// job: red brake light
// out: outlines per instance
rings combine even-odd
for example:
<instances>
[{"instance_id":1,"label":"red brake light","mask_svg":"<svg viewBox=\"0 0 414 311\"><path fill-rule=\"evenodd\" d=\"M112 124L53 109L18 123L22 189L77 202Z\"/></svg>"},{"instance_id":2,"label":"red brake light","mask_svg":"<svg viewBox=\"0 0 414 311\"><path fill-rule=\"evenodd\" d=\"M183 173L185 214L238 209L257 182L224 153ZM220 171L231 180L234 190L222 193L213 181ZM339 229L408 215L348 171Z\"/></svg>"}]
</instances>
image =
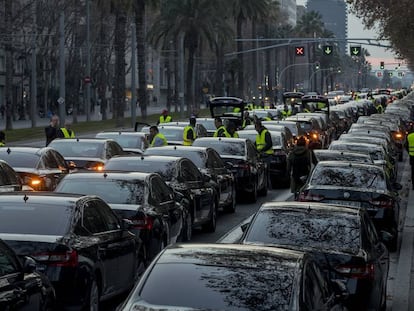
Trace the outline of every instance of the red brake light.
<instances>
[{"instance_id":1,"label":"red brake light","mask_svg":"<svg viewBox=\"0 0 414 311\"><path fill-rule=\"evenodd\" d=\"M310 201L314 201L318 202L323 200L324 198L324 196L315 194L309 194L306 190L305 192L301 192L298 197L298 201L308 202Z\"/></svg>"},{"instance_id":2,"label":"red brake light","mask_svg":"<svg viewBox=\"0 0 414 311\"><path fill-rule=\"evenodd\" d=\"M132 222L134 228L136 229L147 230L151 230L153 227L153 221L152 217L147 216L145 215L146 216L135 217L130 219Z\"/></svg>"},{"instance_id":3,"label":"red brake light","mask_svg":"<svg viewBox=\"0 0 414 311\"><path fill-rule=\"evenodd\" d=\"M394 207L394 203L392 199L383 199L373 200L375 199L371 200L370 199L369 203L377 207L384 208L392 208Z\"/></svg>"},{"instance_id":4,"label":"red brake light","mask_svg":"<svg viewBox=\"0 0 414 311\"><path fill-rule=\"evenodd\" d=\"M48 265L50 266L69 267L76 267L78 264L78 255L76 251L72 250L73 251L61 252L57 252L39 253L32 256L35 260L39 262L43 262Z\"/></svg>"},{"instance_id":5,"label":"red brake light","mask_svg":"<svg viewBox=\"0 0 414 311\"><path fill-rule=\"evenodd\" d=\"M342 265L335 267L335 270L339 273L345 275L352 278L361 279L374 279L375 273L375 268L374 264L368 264L360 266L346 265Z\"/></svg>"}]
</instances>

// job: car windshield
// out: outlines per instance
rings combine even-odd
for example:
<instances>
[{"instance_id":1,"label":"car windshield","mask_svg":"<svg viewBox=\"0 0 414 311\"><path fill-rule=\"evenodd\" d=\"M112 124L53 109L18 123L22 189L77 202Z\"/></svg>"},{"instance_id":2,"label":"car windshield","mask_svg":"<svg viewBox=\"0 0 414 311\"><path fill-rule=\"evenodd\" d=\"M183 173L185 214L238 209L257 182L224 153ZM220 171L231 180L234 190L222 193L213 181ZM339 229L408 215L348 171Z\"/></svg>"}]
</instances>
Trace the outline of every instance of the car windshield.
<instances>
[{"instance_id":1,"label":"car windshield","mask_svg":"<svg viewBox=\"0 0 414 311\"><path fill-rule=\"evenodd\" d=\"M312 174L309 183L312 185L324 185L345 187L362 188L383 189L387 189L385 177L382 170L380 168L373 165L361 166L354 166L351 164L348 166L331 166L317 165Z\"/></svg>"},{"instance_id":2,"label":"car windshield","mask_svg":"<svg viewBox=\"0 0 414 311\"><path fill-rule=\"evenodd\" d=\"M151 271L150 277L145 280L144 288L135 299L141 299L148 304L167 306L176 306L206 310L258 310L258 304L260 305L259 309L264 311L285 310L290 310L290 305L294 295L292 293L295 281L295 272L298 263L255 254L254 265L249 263L250 257L240 257L239 251L234 253L226 251L226 256L217 256L213 253L204 254L201 252L188 255L192 257L196 256L196 262L186 262L185 253L175 257L178 262L163 262L156 265ZM173 286L164 280L177 280L183 277L184 274L186 282L176 282ZM210 257L204 262L204 256Z\"/></svg>"},{"instance_id":3,"label":"car windshield","mask_svg":"<svg viewBox=\"0 0 414 311\"><path fill-rule=\"evenodd\" d=\"M60 236L64 235L68 232L70 225L73 206L68 204L62 205L60 204L30 203L30 198L25 203L22 198L21 202L2 202L0 205L0 233L19 234L47 235L56 236Z\"/></svg>"},{"instance_id":4,"label":"car windshield","mask_svg":"<svg viewBox=\"0 0 414 311\"><path fill-rule=\"evenodd\" d=\"M101 133L96 135L97 138L110 138L114 140L123 148L136 148L143 149L143 143L141 137L142 136L135 135L137 136L131 135L120 135L117 133Z\"/></svg>"},{"instance_id":5,"label":"car windshield","mask_svg":"<svg viewBox=\"0 0 414 311\"><path fill-rule=\"evenodd\" d=\"M256 243L275 244L283 246L306 247L319 250L328 250L336 252L342 252L354 254L358 254L360 247L360 227L358 219L354 215L323 212L312 210L308 212L289 210L266 210L258 213L253 222L250 226L245 241L251 243Z\"/></svg>"},{"instance_id":6,"label":"car windshield","mask_svg":"<svg viewBox=\"0 0 414 311\"><path fill-rule=\"evenodd\" d=\"M183 141L183 128L181 127L171 127L165 128L161 126L158 128L160 133L162 133L165 137L167 141Z\"/></svg>"},{"instance_id":7,"label":"car windshield","mask_svg":"<svg viewBox=\"0 0 414 311\"><path fill-rule=\"evenodd\" d=\"M216 129L216 128L215 124L214 119L209 120L197 119L197 124L201 124L207 129L205 130L211 131L215 131Z\"/></svg>"},{"instance_id":8,"label":"car windshield","mask_svg":"<svg viewBox=\"0 0 414 311\"><path fill-rule=\"evenodd\" d=\"M340 143L336 144L334 143L330 145L329 149L332 150L339 150L357 152L367 154L369 154L374 161L377 160L383 160L385 159L385 155L381 149L375 148L375 146L371 145L364 145L356 143L354 144L344 144Z\"/></svg>"},{"instance_id":9,"label":"car windshield","mask_svg":"<svg viewBox=\"0 0 414 311\"><path fill-rule=\"evenodd\" d=\"M39 166L39 162L40 158L39 155L28 153L13 152L13 149L12 152L8 154L7 153L1 154L0 155L0 159L1 159L7 162L10 166L15 167L37 168Z\"/></svg>"},{"instance_id":10,"label":"car windshield","mask_svg":"<svg viewBox=\"0 0 414 311\"><path fill-rule=\"evenodd\" d=\"M144 181L138 180L125 180L107 179L103 180L91 179L71 178L69 179L63 179L56 190L58 192L70 193L87 194L97 195L110 204L137 204L139 205L144 203L144 190L145 188Z\"/></svg>"},{"instance_id":11,"label":"car windshield","mask_svg":"<svg viewBox=\"0 0 414 311\"><path fill-rule=\"evenodd\" d=\"M245 156L245 145L244 141L228 141L225 139L219 139L215 140L210 140L206 141L196 140L193 145L195 146L199 146L210 147L216 150L218 154L222 156L231 155L241 156Z\"/></svg>"},{"instance_id":12,"label":"car windshield","mask_svg":"<svg viewBox=\"0 0 414 311\"><path fill-rule=\"evenodd\" d=\"M316 158L318 162L323 161L333 161L337 160L344 161L352 161L360 163L367 163L372 164L373 162L369 155L354 153L345 153L347 152L340 153L318 152L318 150L314 150L314 153Z\"/></svg>"},{"instance_id":13,"label":"car windshield","mask_svg":"<svg viewBox=\"0 0 414 311\"><path fill-rule=\"evenodd\" d=\"M100 158L103 153L104 143L102 142L75 141L59 140L54 140L48 145L61 153L65 158L76 157L91 157Z\"/></svg>"},{"instance_id":14,"label":"car windshield","mask_svg":"<svg viewBox=\"0 0 414 311\"><path fill-rule=\"evenodd\" d=\"M310 122L299 121L298 123L300 130L302 130L304 132L308 132L312 130L312 123Z\"/></svg>"},{"instance_id":15,"label":"car windshield","mask_svg":"<svg viewBox=\"0 0 414 311\"><path fill-rule=\"evenodd\" d=\"M147 161L137 157L138 158L128 158L128 160L114 158L114 161L109 161L105 166L105 170L115 170L130 171L150 173L154 172L159 174L165 181L171 181L176 175L177 177L176 162L174 161L168 161L170 162L162 161Z\"/></svg>"},{"instance_id":16,"label":"car windshield","mask_svg":"<svg viewBox=\"0 0 414 311\"><path fill-rule=\"evenodd\" d=\"M144 155L157 155L172 156L176 156L185 157L189 159L199 168L205 168L206 166L206 155L204 152L197 150L184 150L179 148L175 149L165 148L161 147L159 148L149 148L145 150Z\"/></svg>"}]
</instances>

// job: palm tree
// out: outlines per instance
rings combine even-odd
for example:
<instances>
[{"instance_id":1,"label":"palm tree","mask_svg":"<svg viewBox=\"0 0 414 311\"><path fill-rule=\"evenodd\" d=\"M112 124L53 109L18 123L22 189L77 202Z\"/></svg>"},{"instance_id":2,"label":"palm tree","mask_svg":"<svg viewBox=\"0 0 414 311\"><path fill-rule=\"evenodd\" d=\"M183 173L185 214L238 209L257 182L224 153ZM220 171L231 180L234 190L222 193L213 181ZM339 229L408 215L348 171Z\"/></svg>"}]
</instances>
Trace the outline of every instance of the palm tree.
<instances>
[{"instance_id":1,"label":"palm tree","mask_svg":"<svg viewBox=\"0 0 414 311\"><path fill-rule=\"evenodd\" d=\"M233 9L233 16L236 21L236 35L237 39L242 39L242 27L244 23L248 20L255 20L266 16L269 8L269 0L232 0L230 3ZM244 76L243 53L242 55L243 46L242 41L237 41L237 48L239 65L238 78L238 90L239 96L244 97Z\"/></svg>"},{"instance_id":2,"label":"palm tree","mask_svg":"<svg viewBox=\"0 0 414 311\"><path fill-rule=\"evenodd\" d=\"M186 82L185 98L188 108L187 113L193 113L194 105L193 73L195 56L202 40L206 40L210 47L213 46L217 29L227 28L222 17L217 9L222 7L222 2L218 0L169 0L161 15L156 19L148 35L149 40L157 46L164 40L172 40L176 41L182 34L187 55Z\"/></svg>"}]
</instances>

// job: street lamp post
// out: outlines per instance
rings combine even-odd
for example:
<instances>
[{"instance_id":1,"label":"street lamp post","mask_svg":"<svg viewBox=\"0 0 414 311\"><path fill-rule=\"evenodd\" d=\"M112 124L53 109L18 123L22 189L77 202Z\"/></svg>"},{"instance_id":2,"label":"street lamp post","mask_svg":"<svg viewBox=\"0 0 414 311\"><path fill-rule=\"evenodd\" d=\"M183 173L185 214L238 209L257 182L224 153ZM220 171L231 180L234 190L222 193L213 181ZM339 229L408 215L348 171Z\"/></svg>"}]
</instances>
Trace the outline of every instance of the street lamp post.
<instances>
[{"instance_id":1,"label":"street lamp post","mask_svg":"<svg viewBox=\"0 0 414 311\"><path fill-rule=\"evenodd\" d=\"M292 67L297 66L303 66L314 65L318 63L319 62L315 62L311 63L305 63L291 64L283 68L280 72L277 78L277 82L276 85L281 85L281 81L282 77L286 70Z\"/></svg>"}]
</instances>

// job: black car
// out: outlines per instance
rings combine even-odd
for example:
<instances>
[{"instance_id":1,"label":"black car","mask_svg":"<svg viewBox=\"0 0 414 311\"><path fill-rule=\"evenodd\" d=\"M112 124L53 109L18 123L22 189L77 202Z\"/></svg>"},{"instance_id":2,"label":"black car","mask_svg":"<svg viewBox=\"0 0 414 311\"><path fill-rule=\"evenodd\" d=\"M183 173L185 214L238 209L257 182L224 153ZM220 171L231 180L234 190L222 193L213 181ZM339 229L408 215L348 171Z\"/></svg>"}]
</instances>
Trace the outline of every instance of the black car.
<instances>
[{"instance_id":1,"label":"black car","mask_svg":"<svg viewBox=\"0 0 414 311\"><path fill-rule=\"evenodd\" d=\"M203 225L203 227L207 232L215 231L216 223L216 213L218 206L218 197L216 192L212 185L207 182L202 174L191 160L181 157L159 156L144 156L138 157L128 156L126 157L118 157L110 159L105 166L105 171L111 171L113 170L135 172L158 173L169 186L175 191L181 194L181 203L188 209L188 215L185 227L189 230L185 232L185 240L191 240L191 229L195 226Z\"/></svg>"},{"instance_id":2,"label":"black car","mask_svg":"<svg viewBox=\"0 0 414 311\"><path fill-rule=\"evenodd\" d=\"M344 294L338 283L333 284L330 280L326 278L320 268L311 255L301 252L279 248L249 245L225 244L179 244L166 249L153 261L120 309L124 311L141 310L257 310L269 311L280 310L346 310L338 297Z\"/></svg>"},{"instance_id":3,"label":"black car","mask_svg":"<svg viewBox=\"0 0 414 311\"><path fill-rule=\"evenodd\" d=\"M366 208L376 227L378 232L385 231L392 235L388 245L394 252L397 248L398 239L399 205L400 199L396 190L401 189L401 185L396 183L391 183L383 168L374 165L341 161L322 161L317 164L299 194L298 201L310 201L344 205L360 208Z\"/></svg>"},{"instance_id":4,"label":"black car","mask_svg":"<svg viewBox=\"0 0 414 311\"><path fill-rule=\"evenodd\" d=\"M38 148L36 147L8 147L4 148L0 148L0 159L5 161L19 174L22 184L27 186L34 190L45 191L53 191L60 180L63 176L69 173L69 167L60 153L49 147Z\"/></svg>"},{"instance_id":5,"label":"black car","mask_svg":"<svg viewBox=\"0 0 414 311\"><path fill-rule=\"evenodd\" d=\"M204 175L210 176L210 183L214 186L219 197L219 207L229 211L235 210L236 201L235 186L235 181L233 173L226 167L224 161L216 151L212 148L188 146L165 146L163 147L154 147L146 149L144 155L182 156L191 160Z\"/></svg>"},{"instance_id":6,"label":"black car","mask_svg":"<svg viewBox=\"0 0 414 311\"><path fill-rule=\"evenodd\" d=\"M186 219L186 212L183 206L176 201L172 190L159 175L154 173L122 172L79 172L68 175L61 182L56 189L57 192L68 193L77 193L97 195L105 201L121 219L129 219L132 223L130 230L142 239L144 243L147 259L151 259L162 249L167 245L171 243L175 243L180 237L185 229L184 226L184 219Z\"/></svg>"},{"instance_id":7,"label":"black car","mask_svg":"<svg viewBox=\"0 0 414 311\"><path fill-rule=\"evenodd\" d=\"M370 154L367 154L355 152L351 152L338 150L320 149L312 150L313 162L315 164L321 161L342 161L362 163L371 164L375 164Z\"/></svg>"},{"instance_id":8,"label":"black car","mask_svg":"<svg viewBox=\"0 0 414 311\"><path fill-rule=\"evenodd\" d=\"M232 138L210 137L196 139L192 146L210 147L216 150L224 160L231 164L232 170L236 180L236 192L239 197L247 195L248 199L254 203L257 199L257 195L266 195L268 187L268 169L265 163L260 160L258 153L254 145L249 139L243 138Z\"/></svg>"},{"instance_id":9,"label":"black car","mask_svg":"<svg viewBox=\"0 0 414 311\"><path fill-rule=\"evenodd\" d=\"M49 310L53 309L55 302L55 292L52 285L44 275L35 271L36 267L36 263L31 257L26 257L20 260L15 253L7 244L0 240L0 310L19 310L36 311Z\"/></svg>"},{"instance_id":10,"label":"black car","mask_svg":"<svg viewBox=\"0 0 414 311\"><path fill-rule=\"evenodd\" d=\"M77 169L97 171L101 171L106 161L110 158L121 155L125 153L120 145L114 139L96 138L77 138L73 139L55 139L48 145L58 151L72 167L73 169Z\"/></svg>"},{"instance_id":11,"label":"black car","mask_svg":"<svg viewBox=\"0 0 414 311\"><path fill-rule=\"evenodd\" d=\"M251 221L240 241L245 244L263 244L309 252L313 253L316 259L328 278L332 280L339 280L347 286L349 296L345 303L350 310L386 310L386 288L389 265L389 254L386 247L377 236L376 230L367 212L363 209L354 209L346 207L320 203L284 202L269 202L262 205Z\"/></svg>"},{"instance_id":12,"label":"black car","mask_svg":"<svg viewBox=\"0 0 414 311\"><path fill-rule=\"evenodd\" d=\"M141 247L141 242L122 223L103 200L95 196L67 194L50 192L15 192L0 194L0 237L20 256L31 256L36 262L37 270L45 274L53 285L56 292L58 308L69 307L96 310L100 301L129 290L144 269Z\"/></svg>"}]
</instances>

